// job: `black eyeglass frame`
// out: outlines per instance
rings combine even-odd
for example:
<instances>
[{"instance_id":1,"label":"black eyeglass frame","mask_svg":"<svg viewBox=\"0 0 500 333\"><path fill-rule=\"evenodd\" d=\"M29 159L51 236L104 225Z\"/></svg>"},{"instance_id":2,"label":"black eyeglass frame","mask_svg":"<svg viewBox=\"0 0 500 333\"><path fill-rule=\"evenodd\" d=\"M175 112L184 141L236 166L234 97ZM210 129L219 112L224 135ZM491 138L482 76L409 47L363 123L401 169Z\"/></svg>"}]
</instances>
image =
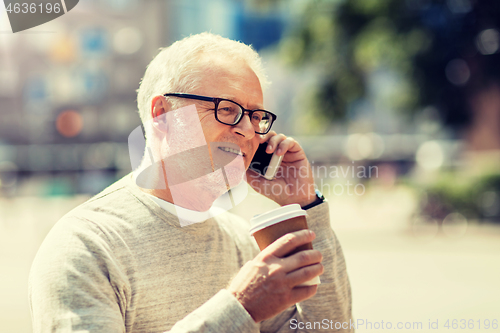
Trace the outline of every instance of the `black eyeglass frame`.
<instances>
[{"instance_id":1,"label":"black eyeglass frame","mask_svg":"<svg viewBox=\"0 0 500 333\"><path fill-rule=\"evenodd\" d=\"M246 109L238 103L231 100L222 98L210 97L199 95L190 94L182 93L167 93L162 96L168 97L170 96L175 97L191 99L212 102L214 103L215 107L214 111L216 120L223 124L231 126L235 126L243 119L245 112L248 112L250 119L251 119L253 113L258 111L265 112L271 115L271 121L269 127L266 132L263 133L255 131L256 134L267 134L270 130L274 122L277 118L277 116L271 112L266 110L260 109L253 109L255 110ZM227 101L235 104L239 106L243 111L240 116L238 120L234 123L227 123L222 121L218 119L217 113L219 104L222 101Z\"/></svg>"}]
</instances>

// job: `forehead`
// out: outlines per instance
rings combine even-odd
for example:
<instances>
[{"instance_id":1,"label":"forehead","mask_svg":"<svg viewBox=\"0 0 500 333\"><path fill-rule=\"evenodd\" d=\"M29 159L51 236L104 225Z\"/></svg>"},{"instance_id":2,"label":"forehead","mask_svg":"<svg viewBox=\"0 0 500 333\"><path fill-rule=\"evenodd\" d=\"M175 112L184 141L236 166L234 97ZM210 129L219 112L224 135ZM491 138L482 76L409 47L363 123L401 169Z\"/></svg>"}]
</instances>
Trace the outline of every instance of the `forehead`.
<instances>
[{"instance_id":1,"label":"forehead","mask_svg":"<svg viewBox=\"0 0 500 333\"><path fill-rule=\"evenodd\" d=\"M212 97L218 97L231 99L247 107L258 108L263 108L263 97L260 82L254 71L247 65L245 61L224 56L211 55L202 57L199 63L198 68L201 73L200 86L194 93Z\"/></svg>"}]
</instances>

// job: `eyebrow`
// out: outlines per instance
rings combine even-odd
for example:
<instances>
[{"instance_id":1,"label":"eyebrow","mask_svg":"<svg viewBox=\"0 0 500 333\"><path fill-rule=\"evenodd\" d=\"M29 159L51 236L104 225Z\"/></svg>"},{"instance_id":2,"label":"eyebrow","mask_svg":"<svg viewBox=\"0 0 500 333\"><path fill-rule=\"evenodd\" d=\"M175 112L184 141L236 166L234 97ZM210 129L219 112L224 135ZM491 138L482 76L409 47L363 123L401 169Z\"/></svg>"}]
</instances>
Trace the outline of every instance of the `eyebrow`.
<instances>
[{"instance_id":1,"label":"eyebrow","mask_svg":"<svg viewBox=\"0 0 500 333\"><path fill-rule=\"evenodd\" d=\"M243 105L244 104L239 101L235 100L236 98L233 96L226 95L222 95L218 98L227 99L237 103L241 105ZM247 109L254 110L261 110L265 107L261 106L258 106L257 104L253 104L257 107L252 108L252 107Z\"/></svg>"},{"instance_id":2,"label":"eyebrow","mask_svg":"<svg viewBox=\"0 0 500 333\"><path fill-rule=\"evenodd\" d=\"M236 98L234 96L228 95L221 95L217 97L221 98L226 99L237 102L237 103L241 104L240 102L235 100Z\"/></svg>"}]
</instances>

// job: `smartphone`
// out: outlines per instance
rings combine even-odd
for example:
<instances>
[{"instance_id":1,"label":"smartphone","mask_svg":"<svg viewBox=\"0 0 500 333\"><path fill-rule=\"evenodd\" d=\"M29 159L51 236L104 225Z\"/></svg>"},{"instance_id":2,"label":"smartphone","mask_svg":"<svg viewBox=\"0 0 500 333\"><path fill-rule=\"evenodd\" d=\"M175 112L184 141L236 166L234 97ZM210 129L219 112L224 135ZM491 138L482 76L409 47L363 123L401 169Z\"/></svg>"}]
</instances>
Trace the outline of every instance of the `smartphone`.
<instances>
[{"instance_id":1,"label":"smartphone","mask_svg":"<svg viewBox=\"0 0 500 333\"><path fill-rule=\"evenodd\" d=\"M283 158L283 155L281 156L276 155L276 153L270 154L267 153L266 150L268 143L266 142L261 144L260 144L252 160L250 165L250 169L257 173L266 179L271 180L275 178L277 172Z\"/></svg>"}]
</instances>

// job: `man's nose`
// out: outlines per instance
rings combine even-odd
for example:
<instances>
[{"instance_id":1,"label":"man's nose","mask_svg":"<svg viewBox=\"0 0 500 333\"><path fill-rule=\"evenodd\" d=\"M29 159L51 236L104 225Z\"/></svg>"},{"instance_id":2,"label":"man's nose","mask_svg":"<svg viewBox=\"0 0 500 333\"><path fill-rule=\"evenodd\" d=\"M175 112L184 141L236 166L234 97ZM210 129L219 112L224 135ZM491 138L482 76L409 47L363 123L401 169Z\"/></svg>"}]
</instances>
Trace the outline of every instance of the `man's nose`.
<instances>
[{"instance_id":1,"label":"man's nose","mask_svg":"<svg viewBox=\"0 0 500 333\"><path fill-rule=\"evenodd\" d=\"M250 118L248 112L243 113L243 117L239 123L233 127L235 133L236 133L243 136L248 139L254 138L255 134L255 130Z\"/></svg>"}]
</instances>

